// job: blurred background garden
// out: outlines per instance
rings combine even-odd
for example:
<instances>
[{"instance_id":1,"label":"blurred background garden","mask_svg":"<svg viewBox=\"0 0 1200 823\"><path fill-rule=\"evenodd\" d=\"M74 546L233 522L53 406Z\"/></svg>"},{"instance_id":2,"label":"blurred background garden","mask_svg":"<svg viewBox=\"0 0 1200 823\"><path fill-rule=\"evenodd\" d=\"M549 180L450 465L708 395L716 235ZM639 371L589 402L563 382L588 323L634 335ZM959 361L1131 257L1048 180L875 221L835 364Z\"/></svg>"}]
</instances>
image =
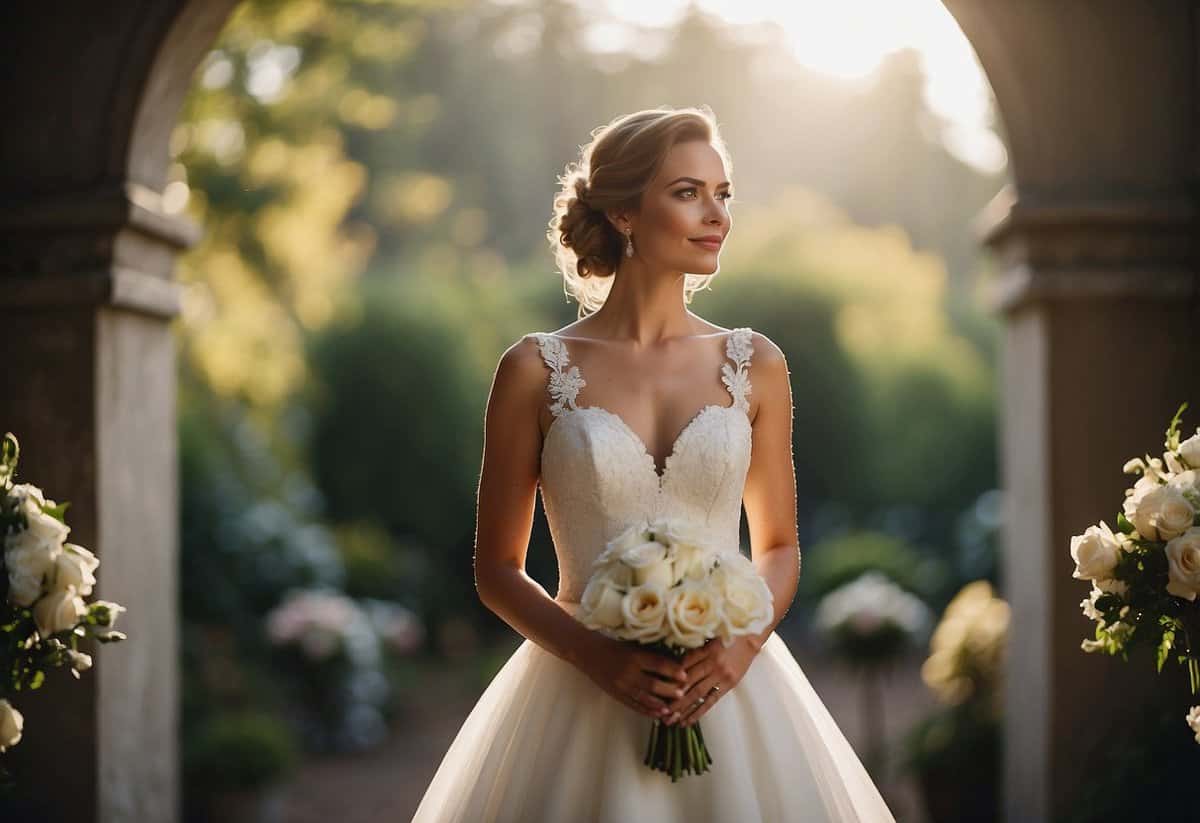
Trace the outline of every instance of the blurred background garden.
<instances>
[{"instance_id":1,"label":"blurred background garden","mask_svg":"<svg viewBox=\"0 0 1200 823\"><path fill-rule=\"evenodd\" d=\"M970 223L1009 179L989 91L959 30L937 0L892 6L863 2L818 12L815 4L645 3L555 0L425 1L248 0L238 7L200 68L170 145L174 160L163 202L203 226L204 239L180 261L185 310L177 322L181 488L184 807L189 819L407 820L465 713L522 638L477 601L472 570L475 502L486 396L500 352L528 331L551 331L574 320L544 238L557 175L598 125L639 107L711 105L733 155L734 228L711 289L697 295L690 308L713 323L759 329L785 350L792 371L802 567L799 596L779 631L904 821L997 819L1000 682L1007 611L997 574L997 343L1000 327L979 296L990 275ZM554 593L556 564L540 506L527 561L530 574Z\"/></svg>"}]
</instances>

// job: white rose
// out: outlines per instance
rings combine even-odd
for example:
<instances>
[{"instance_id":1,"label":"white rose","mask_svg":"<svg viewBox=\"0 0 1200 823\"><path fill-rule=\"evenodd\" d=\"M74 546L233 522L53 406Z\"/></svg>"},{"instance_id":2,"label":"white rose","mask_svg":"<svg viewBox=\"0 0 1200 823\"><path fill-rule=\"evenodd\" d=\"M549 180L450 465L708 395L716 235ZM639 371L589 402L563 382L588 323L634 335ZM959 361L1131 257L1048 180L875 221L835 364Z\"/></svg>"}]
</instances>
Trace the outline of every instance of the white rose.
<instances>
[{"instance_id":1,"label":"white rose","mask_svg":"<svg viewBox=\"0 0 1200 823\"><path fill-rule=\"evenodd\" d=\"M1200 468L1200 427L1198 427L1195 434L1181 442L1179 449L1180 456L1191 468Z\"/></svg>"},{"instance_id":2,"label":"white rose","mask_svg":"<svg viewBox=\"0 0 1200 823\"><path fill-rule=\"evenodd\" d=\"M711 558L708 552L700 546L688 543L682 543L675 546L674 555L673 583L678 583L684 580L701 581L708 575L711 562Z\"/></svg>"},{"instance_id":3,"label":"white rose","mask_svg":"<svg viewBox=\"0 0 1200 823\"><path fill-rule=\"evenodd\" d=\"M626 550L649 541L648 526L645 522L638 522L631 525L615 537L606 543L606 554L613 555L620 555Z\"/></svg>"},{"instance_id":4,"label":"white rose","mask_svg":"<svg viewBox=\"0 0 1200 823\"><path fill-rule=\"evenodd\" d=\"M62 541L56 537L47 540L47 531L38 532L31 529L23 529L6 537L5 564L8 571L10 586L9 599L19 605L28 607L42 594L44 578L52 572L57 558L62 552Z\"/></svg>"},{"instance_id":5,"label":"white rose","mask_svg":"<svg viewBox=\"0 0 1200 823\"><path fill-rule=\"evenodd\" d=\"M22 714L5 699L0 699L0 753L5 751L21 740L24 720Z\"/></svg>"},{"instance_id":6,"label":"white rose","mask_svg":"<svg viewBox=\"0 0 1200 823\"><path fill-rule=\"evenodd\" d=\"M623 591L634 585L634 572L632 568L624 563L618 558L614 557L602 563L598 562L594 565L593 577L597 575L603 575L614 585L618 587Z\"/></svg>"},{"instance_id":7,"label":"white rose","mask_svg":"<svg viewBox=\"0 0 1200 823\"><path fill-rule=\"evenodd\" d=\"M647 584L634 587L626 593L621 603L622 615L626 630L622 634L624 638L646 642L652 642L663 637L666 617L666 605L665 588L656 584Z\"/></svg>"},{"instance_id":8,"label":"white rose","mask_svg":"<svg viewBox=\"0 0 1200 823\"><path fill-rule=\"evenodd\" d=\"M1177 536L1192 525L1196 512L1178 487L1169 484L1159 486L1144 494L1135 504L1133 516L1129 518L1141 536L1149 540L1168 540Z\"/></svg>"},{"instance_id":9,"label":"white rose","mask_svg":"<svg viewBox=\"0 0 1200 823\"><path fill-rule=\"evenodd\" d=\"M1191 527L1182 534L1168 541L1165 548L1168 561L1169 581L1165 589L1170 593L1193 602L1200 591L1200 527Z\"/></svg>"},{"instance_id":10,"label":"white rose","mask_svg":"<svg viewBox=\"0 0 1200 823\"><path fill-rule=\"evenodd\" d=\"M667 620L671 630L670 638L678 645L690 648L696 648L703 645L707 639L713 638L722 620L719 600L709 588L690 582L686 582L668 592L667 611Z\"/></svg>"},{"instance_id":11,"label":"white rose","mask_svg":"<svg viewBox=\"0 0 1200 823\"><path fill-rule=\"evenodd\" d=\"M99 566L99 561L94 554L85 548L72 543L65 543L55 562L54 586L60 590L73 585L81 596L90 595L96 582L93 572Z\"/></svg>"},{"instance_id":12,"label":"white rose","mask_svg":"<svg viewBox=\"0 0 1200 823\"><path fill-rule=\"evenodd\" d=\"M1188 469L1177 474L1169 481L1169 485L1176 488L1195 506L1200 499L1200 469Z\"/></svg>"},{"instance_id":13,"label":"white rose","mask_svg":"<svg viewBox=\"0 0 1200 823\"><path fill-rule=\"evenodd\" d=\"M87 614L87 608L83 600L78 595L74 587L68 587L64 589L51 592L42 597L33 607L33 616L40 636L44 639L49 637L56 632L71 629Z\"/></svg>"},{"instance_id":14,"label":"white rose","mask_svg":"<svg viewBox=\"0 0 1200 823\"><path fill-rule=\"evenodd\" d=\"M1196 741L1200 743L1200 704L1190 708L1186 718L1188 725L1195 734Z\"/></svg>"},{"instance_id":15,"label":"white rose","mask_svg":"<svg viewBox=\"0 0 1200 823\"><path fill-rule=\"evenodd\" d=\"M602 573L590 579L581 597L581 605L583 609L582 622L591 629L606 628L615 629L623 624L622 605L623 592Z\"/></svg>"},{"instance_id":16,"label":"white rose","mask_svg":"<svg viewBox=\"0 0 1200 823\"><path fill-rule=\"evenodd\" d=\"M43 587L42 578L25 575L19 575L9 572L9 600L14 604L25 607L31 606L43 594Z\"/></svg>"},{"instance_id":17,"label":"white rose","mask_svg":"<svg viewBox=\"0 0 1200 823\"><path fill-rule=\"evenodd\" d=\"M1110 578L1119 558L1120 547L1116 538L1106 523L1102 520L1099 525L1089 526L1082 535L1071 536L1070 553L1076 564L1073 577L1080 579Z\"/></svg>"},{"instance_id":18,"label":"white rose","mask_svg":"<svg viewBox=\"0 0 1200 823\"><path fill-rule=\"evenodd\" d=\"M620 556L620 560L634 570L634 578L635 584L640 583L640 575L644 575L654 566L664 563L667 558L667 547L655 541L648 541L625 549Z\"/></svg>"},{"instance_id":19,"label":"white rose","mask_svg":"<svg viewBox=\"0 0 1200 823\"><path fill-rule=\"evenodd\" d=\"M724 620L722 624L726 634L733 636L738 635L759 634L769 625L773 614L773 594L763 578L756 574L750 575L732 572L728 566L722 566L714 575L714 584L722 594Z\"/></svg>"}]
</instances>

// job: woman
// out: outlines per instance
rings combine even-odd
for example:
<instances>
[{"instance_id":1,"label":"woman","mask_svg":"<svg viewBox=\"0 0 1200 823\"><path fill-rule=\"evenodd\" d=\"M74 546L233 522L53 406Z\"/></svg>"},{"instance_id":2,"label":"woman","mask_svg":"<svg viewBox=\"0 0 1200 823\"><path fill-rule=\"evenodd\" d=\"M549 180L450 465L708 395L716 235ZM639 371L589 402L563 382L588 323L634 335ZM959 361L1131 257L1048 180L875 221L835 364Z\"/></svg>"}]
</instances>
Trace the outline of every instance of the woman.
<instances>
[{"instance_id":1,"label":"woman","mask_svg":"<svg viewBox=\"0 0 1200 823\"><path fill-rule=\"evenodd\" d=\"M452 743L414 816L414 823L439 821L700 823L704 821L893 821L892 816L864 768L774 629L794 598L800 566L791 444L792 404L786 358L770 340L746 327L726 331L689 312L686 305L717 271L719 251L731 228L729 159L711 111L707 107L637 111L600 128L561 179L548 234L569 295L579 301L579 319L560 331L527 335L502 354L486 410L475 554L477 588L484 603L526 638L485 690ZM762 634L741 637L730 648L712 640L677 660L590 630L577 619L592 561L612 538L633 522L669 516L704 525L722 545L738 546L742 504L747 512L753 562L773 593L774 617ZM642 763L651 718L688 725L703 719L703 735L714 764L707 771L675 781ZM523 570L539 484L560 568L559 590L553 598Z\"/></svg>"}]
</instances>

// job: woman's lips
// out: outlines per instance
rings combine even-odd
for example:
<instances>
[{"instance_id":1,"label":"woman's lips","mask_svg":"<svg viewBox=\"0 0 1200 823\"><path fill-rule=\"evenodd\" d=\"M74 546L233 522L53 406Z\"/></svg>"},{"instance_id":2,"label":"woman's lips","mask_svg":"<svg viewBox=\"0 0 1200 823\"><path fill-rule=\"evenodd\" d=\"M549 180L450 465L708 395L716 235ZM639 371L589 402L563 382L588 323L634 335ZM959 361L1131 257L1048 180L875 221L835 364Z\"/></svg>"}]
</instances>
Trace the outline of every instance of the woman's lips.
<instances>
[{"instance_id":1,"label":"woman's lips","mask_svg":"<svg viewBox=\"0 0 1200 823\"><path fill-rule=\"evenodd\" d=\"M705 248L712 251L716 251L720 249L721 245L721 241L699 240L693 239L690 241Z\"/></svg>"}]
</instances>

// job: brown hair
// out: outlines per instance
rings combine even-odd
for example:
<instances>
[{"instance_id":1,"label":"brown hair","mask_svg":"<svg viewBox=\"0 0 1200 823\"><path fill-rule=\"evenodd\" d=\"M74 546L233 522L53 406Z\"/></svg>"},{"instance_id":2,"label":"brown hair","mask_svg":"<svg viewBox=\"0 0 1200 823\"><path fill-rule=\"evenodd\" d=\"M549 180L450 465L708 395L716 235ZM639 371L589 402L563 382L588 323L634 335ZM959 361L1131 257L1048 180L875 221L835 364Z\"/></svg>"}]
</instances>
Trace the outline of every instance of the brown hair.
<instances>
[{"instance_id":1,"label":"brown hair","mask_svg":"<svg viewBox=\"0 0 1200 823\"><path fill-rule=\"evenodd\" d=\"M670 148L681 141L702 140L712 145L722 157L728 174L732 175L731 163L711 109L704 105L677 109L661 107L623 115L591 131L592 141L581 148L580 158L567 164L564 174L558 178L561 188L555 196L547 235L567 294L579 303L578 318L600 309L608 295L626 242L604 213L609 209L637 209L646 187L660 168ZM706 287L713 274L685 275L685 301L690 303L693 292Z\"/></svg>"}]
</instances>

